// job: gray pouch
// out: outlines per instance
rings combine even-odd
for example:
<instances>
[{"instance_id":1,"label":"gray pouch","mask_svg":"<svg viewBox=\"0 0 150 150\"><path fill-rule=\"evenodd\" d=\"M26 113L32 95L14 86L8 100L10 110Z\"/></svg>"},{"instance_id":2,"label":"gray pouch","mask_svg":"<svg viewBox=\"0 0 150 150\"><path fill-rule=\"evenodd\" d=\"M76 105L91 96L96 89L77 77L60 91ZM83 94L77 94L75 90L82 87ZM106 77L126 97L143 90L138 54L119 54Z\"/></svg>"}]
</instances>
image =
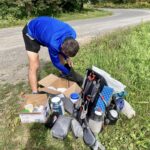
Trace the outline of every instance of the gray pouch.
<instances>
[{"instance_id":1,"label":"gray pouch","mask_svg":"<svg viewBox=\"0 0 150 150\"><path fill-rule=\"evenodd\" d=\"M83 129L80 124L76 119L72 119L71 124L71 128L73 133L76 138L83 138Z\"/></svg>"},{"instance_id":2,"label":"gray pouch","mask_svg":"<svg viewBox=\"0 0 150 150\"><path fill-rule=\"evenodd\" d=\"M63 116L59 116L59 117L54 125L51 130L52 136L59 139L64 139L67 135L69 131L70 127L71 120L72 118L71 117Z\"/></svg>"},{"instance_id":3,"label":"gray pouch","mask_svg":"<svg viewBox=\"0 0 150 150\"><path fill-rule=\"evenodd\" d=\"M63 101L65 110L66 111L72 115L74 111L74 106L70 99L65 97L60 99Z\"/></svg>"},{"instance_id":4,"label":"gray pouch","mask_svg":"<svg viewBox=\"0 0 150 150\"><path fill-rule=\"evenodd\" d=\"M91 147L95 144L96 140L95 136L94 135L89 127L85 127L83 131L83 139L85 143L86 144L90 147Z\"/></svg>"},{"instance_id":5,"label":"gray pouch","mask_svg":"<svg viewBox=\"0 0 150 150\"><path fill-rule=\"evenodd\" d=\"M99 150L97 149L104 150L105 150L105 147L97 140L95 136L92 132L90 128L87 126L84 128L83 137L83 139L85 143L86 144L93 150Z\"/></svg>"}]
</instances>

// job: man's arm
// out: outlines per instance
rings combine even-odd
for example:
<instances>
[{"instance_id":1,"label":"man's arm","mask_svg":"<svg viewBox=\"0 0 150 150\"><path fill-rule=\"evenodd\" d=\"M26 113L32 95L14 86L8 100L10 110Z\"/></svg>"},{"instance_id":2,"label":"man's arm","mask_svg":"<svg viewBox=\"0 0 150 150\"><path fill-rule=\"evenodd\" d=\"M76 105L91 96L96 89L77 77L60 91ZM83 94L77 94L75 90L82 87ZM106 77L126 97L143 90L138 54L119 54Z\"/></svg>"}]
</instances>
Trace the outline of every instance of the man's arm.
<instances>
[{"instance_id":1,"label":"man's arm","mask_svg":"<svg viewBox=\"0 0 150 150\"><path fill-rule=\"evenodd\" d=\"M60 53L64 58L66 61L68 58L65 54L60 51L59 55Z\"/></svg>"},{"instance_id":2,"label":"man's arm","mask_svg":"<svg viewBox=\"0 0 150 150\"><path fill-rule=\"evenodd\" d=\"M73 67L73 63L70 57L67 57L64 53L60 52L60 53L66 61L69 66L72 67Z\"/></svg>"},{"instance_id":3,"label":"man's arm","mask_svg":"<svg viewBox=\"0 0 150 150\"><path fill-rule=\"evenodd\" d=\"M54 50L49 49L49 54L52 62L55 67L60 70L63 74L68 75L70 74L70 71L62 64L61 64L58 54L60 53L56 52L52 51Z\"/></svg>"}]
</instances>

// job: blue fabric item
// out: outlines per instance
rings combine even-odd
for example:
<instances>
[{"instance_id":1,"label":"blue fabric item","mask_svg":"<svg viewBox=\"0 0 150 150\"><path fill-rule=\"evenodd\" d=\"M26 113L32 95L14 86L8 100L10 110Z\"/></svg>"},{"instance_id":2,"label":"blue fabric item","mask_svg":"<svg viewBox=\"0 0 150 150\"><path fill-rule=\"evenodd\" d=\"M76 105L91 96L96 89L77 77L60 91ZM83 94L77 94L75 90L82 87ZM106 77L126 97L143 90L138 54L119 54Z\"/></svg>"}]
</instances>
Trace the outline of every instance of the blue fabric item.
<instances>
[{"instance_id":1,"label":"blue fabric item","mask_svg":"<svg viewBox=\"0 0 150 150\"><path fill-rule=\"evenodd\" d=\"M102 90L102 92L101 92L96 105L95 110L95 111L99 111L99 110L103 112L105 112L106 108L110 103L112 95L113 95L113 90L114 92L113 88L106 86L104 86Z\"/></svg>"},{"instance_id":2,"label":"blue fabric item","mask_svg":"<svg viewBox=\"0 0 150 150\"><path fill-rule=\"evenodd\" d=\"M66 38L71 37L74 39L76 38L76 33L74 29L69 25L68 24L54 18L50 17L42 16L44 17L38 17L31 20L28 24L28 33L32 38L37 40L42 45L48 47L50 57L53 64L53 65L65 74L69 74L70 72L64 65L60 63L59 57L58 54L62 53L61 50L61 46ZM63 55L65 59L68 58L64 55Z\"/></svg>"}]
</instances>

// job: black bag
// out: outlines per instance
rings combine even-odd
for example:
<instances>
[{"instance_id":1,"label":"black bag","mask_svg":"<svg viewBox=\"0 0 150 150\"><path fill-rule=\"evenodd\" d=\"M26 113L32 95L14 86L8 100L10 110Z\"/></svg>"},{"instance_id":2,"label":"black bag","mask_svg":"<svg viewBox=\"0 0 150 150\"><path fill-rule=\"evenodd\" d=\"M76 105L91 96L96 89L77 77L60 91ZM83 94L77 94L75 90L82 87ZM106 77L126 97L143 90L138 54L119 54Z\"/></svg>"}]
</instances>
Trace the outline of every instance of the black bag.
<instances>
[{"instance_id":1,"label":"black bag","mask_svg":"<svg viewBox=\"0 0 150 150\"><path fill-rule=\"evenodd\" d=\"M87 69L86 75L84 79L84 81L82 87L83 91L82 89L82 95L81 97L83 101L83 105L85 103L87 103L87 106L85 107L88 107L87 116L90 116L94 109L96 105L99 95L99 94L102 90L105 84L106 86L107 84L107 83L105 79L99 74L95 72L91 69Z\"/></svg>"},{"instance_id":2,"label":"black bag","mask_svg":"<svg viewBox=\"0 0 150 150\"><path fill-rule=\"evenodd\" d=\"M48 118L45 124L46 129L47 128L50 128L51 129L55 123L59 116L59 113L57 112L53 112Z\"/></svg>"}]
</instances>

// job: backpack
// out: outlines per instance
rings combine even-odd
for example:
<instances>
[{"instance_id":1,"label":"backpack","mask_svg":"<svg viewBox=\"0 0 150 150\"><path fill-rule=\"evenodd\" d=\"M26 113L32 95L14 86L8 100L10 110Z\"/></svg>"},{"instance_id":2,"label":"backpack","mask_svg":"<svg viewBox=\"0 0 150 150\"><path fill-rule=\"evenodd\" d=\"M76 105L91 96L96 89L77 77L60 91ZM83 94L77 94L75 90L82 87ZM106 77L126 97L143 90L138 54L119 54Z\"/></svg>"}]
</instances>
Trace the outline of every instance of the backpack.
<instances>
[{"instance_id":1,"label":"backpack","mask_svg":"<svg viewBox=\"0 0 150 150\"><path fill-rule=\"evenodd\" d=\"M92 114L97 103L99 97L99 93L102 91L103 87L107 85L107 84L106 80L102 76L91 69L87 69L82 86L82 90L81 94L82 104L79 110L77 118L80 123L82 123L82 122L85 118L89 118Z\"/></svg>"}]
</instances>

